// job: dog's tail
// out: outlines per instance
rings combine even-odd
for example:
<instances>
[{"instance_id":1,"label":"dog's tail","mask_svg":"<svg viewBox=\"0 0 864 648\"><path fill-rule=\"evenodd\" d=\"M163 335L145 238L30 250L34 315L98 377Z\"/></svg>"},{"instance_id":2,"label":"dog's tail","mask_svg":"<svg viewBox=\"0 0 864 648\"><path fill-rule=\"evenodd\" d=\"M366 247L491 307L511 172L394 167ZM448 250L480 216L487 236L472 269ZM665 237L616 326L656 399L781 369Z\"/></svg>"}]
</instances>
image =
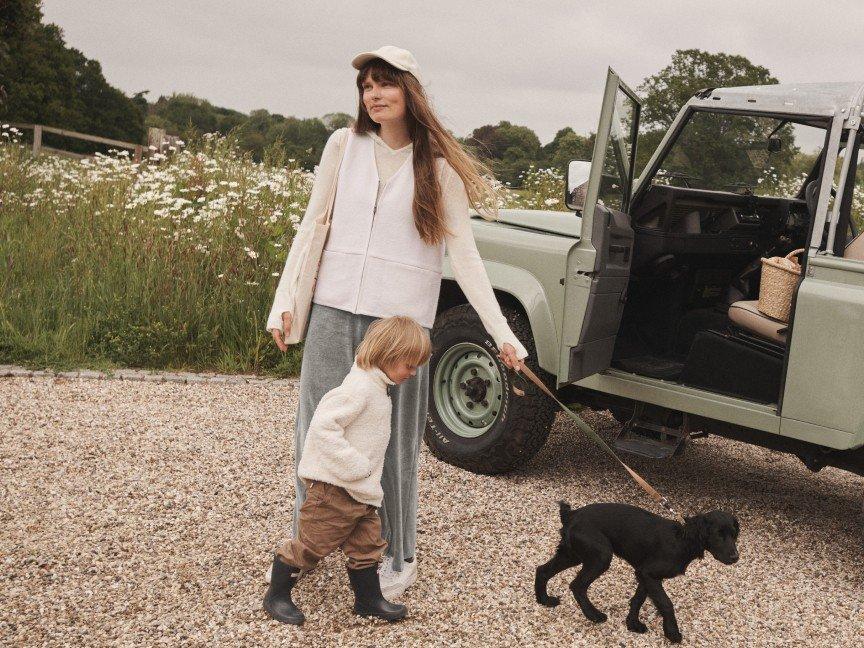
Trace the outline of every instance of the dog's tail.
<instances>
[{"instance_id":1,"label":"dog's tail","mask_svg":"<svg viewBox=\"0 0 864 648\"><path fill-rule=\"evenodd\" d=\"M566 524L571 516L572 510L571 506L565 501L561 500L559 503L559 507L560 517L562 524Z\"/></svg>"}]
</instances>

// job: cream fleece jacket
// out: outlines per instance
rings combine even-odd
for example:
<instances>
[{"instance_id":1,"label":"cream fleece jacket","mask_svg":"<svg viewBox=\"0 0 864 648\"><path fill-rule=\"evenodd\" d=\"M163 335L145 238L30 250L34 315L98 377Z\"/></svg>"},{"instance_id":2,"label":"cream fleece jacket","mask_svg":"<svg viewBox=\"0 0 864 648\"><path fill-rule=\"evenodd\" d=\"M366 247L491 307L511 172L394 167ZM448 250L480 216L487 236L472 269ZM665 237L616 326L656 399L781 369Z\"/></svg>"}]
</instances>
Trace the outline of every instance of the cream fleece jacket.
<instances>
[{"instance_id":1,"label":"cream fleece jacket","mask_svg":"<svg viewBox=\"0 0 864 648\"><path fill-rule=\"evenodd\" d=\"M360 368L356 361L341 384L324 395L314 413L306 435L302 456L297 469L298 477L303 480L323 481L343 488L358 502L380 507L383 499L381 481L384 459L391 432L392 403L387 387L394 384L381 369L374 367L368 370Z\"/></svg>"},{"instance_id":2,"label":"cream fleece jacket","mask_svg":"<svg viewBox=\"0 0 864 648\"><path fill-rule=\"evenodd\" d=\"M511 330L500 308L489 280L485 267L477 249L471 225L468 196L461 178L448 164L444 164L442 177L438 178L442 191L442 203L448 222L449 234L445 236L445 245L455 279L471 305L478 314L484 327L500 350L505 342L512 345L521 360L528 356L527 351ZM306 214L318 214L325 204L327 190L337 171L339 150L337 138L345 134L337 130L328 140L316 173L316 177ZM375 157L381 183L386 182L413 151L413 146L409 144L396 150L392 149L377 135L371 134L375 144ZM293 310L293 296L278 290L267 323L267 330L277 329L282 330L281 312Z\"/></svg>"}]
</instances>

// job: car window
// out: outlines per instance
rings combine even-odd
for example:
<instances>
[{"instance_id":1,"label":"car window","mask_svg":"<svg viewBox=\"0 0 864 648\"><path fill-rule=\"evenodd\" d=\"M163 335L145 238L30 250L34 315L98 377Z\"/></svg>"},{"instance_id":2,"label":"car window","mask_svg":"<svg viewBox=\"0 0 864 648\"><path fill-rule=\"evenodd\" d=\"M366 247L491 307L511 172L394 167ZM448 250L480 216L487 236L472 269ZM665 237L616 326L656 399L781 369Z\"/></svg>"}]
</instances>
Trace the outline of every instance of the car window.
<instances>
[{"instance_id":1,"label":"car window","mask_svg":"<svg viewBox=\"0 0 864 648\"><path fill-rule=\"evenodd\" d=\"M633 161L632 154L634 121L636 117L637 105L626 93L619 88L616 94L608 142L603 164L603 171L597 199L606 206L621 211L625 202L624 195L628 188L632 186Z\"/></svg>"},{"instance_id":2,"label":"car window","mask_svg":"<svg viewBox=\"0 0 864 648\"><path fill-rule=\"evenodd\" d=\"M772 197L792 197L797 194L819 154L825 133L824 128L792 123L772 117L726 114L701 111L693 114L662 161L652 183Z\"/></svg>"}]
</instances>

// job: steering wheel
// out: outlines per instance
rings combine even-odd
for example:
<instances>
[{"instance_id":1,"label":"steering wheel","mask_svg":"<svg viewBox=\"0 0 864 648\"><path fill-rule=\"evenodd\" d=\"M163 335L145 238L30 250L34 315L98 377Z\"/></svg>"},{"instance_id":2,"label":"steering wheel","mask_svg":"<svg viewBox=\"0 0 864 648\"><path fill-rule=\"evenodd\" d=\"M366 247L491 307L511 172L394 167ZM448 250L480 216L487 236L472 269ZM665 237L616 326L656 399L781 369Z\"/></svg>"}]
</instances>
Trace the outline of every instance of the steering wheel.
<instances>
[{"instance_id":1,"label":"steering wheel","mask_svg":"<svg viewBox=\"0 0 864 648\"><path fill-rule=\"evenodd\" d=\"M811 218L815 217L819 194L819 186L821 181L817 180L813 180L808 183L805 189L805 199L809 214L810 214ZM836 198L836 191L832 186L831 191L831 196Z\"/></svg>"}]
</instances>

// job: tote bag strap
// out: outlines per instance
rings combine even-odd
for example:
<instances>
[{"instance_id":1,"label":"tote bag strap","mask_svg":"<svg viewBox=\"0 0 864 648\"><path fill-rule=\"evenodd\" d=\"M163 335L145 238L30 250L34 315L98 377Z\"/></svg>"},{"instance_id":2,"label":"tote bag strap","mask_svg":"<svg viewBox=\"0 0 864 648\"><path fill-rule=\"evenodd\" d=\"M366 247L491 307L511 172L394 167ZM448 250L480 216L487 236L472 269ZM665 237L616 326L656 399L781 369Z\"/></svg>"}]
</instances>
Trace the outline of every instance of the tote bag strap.
<instances>
[{"instance_id":1,"label":"tote bag strap","mask_svg":"<svg viewBox=\"0 0 864 648\"><path fill-rule=\"evenodd\" d=\"M347 142L350 135L350 129L346 128L346 132L339 144L339 160L335 172L333 181L330 186L326 208L326 217L325 224L329 226L332 218L340 170L343 162L347 146Z\"/></svg>"}]
</instances>

